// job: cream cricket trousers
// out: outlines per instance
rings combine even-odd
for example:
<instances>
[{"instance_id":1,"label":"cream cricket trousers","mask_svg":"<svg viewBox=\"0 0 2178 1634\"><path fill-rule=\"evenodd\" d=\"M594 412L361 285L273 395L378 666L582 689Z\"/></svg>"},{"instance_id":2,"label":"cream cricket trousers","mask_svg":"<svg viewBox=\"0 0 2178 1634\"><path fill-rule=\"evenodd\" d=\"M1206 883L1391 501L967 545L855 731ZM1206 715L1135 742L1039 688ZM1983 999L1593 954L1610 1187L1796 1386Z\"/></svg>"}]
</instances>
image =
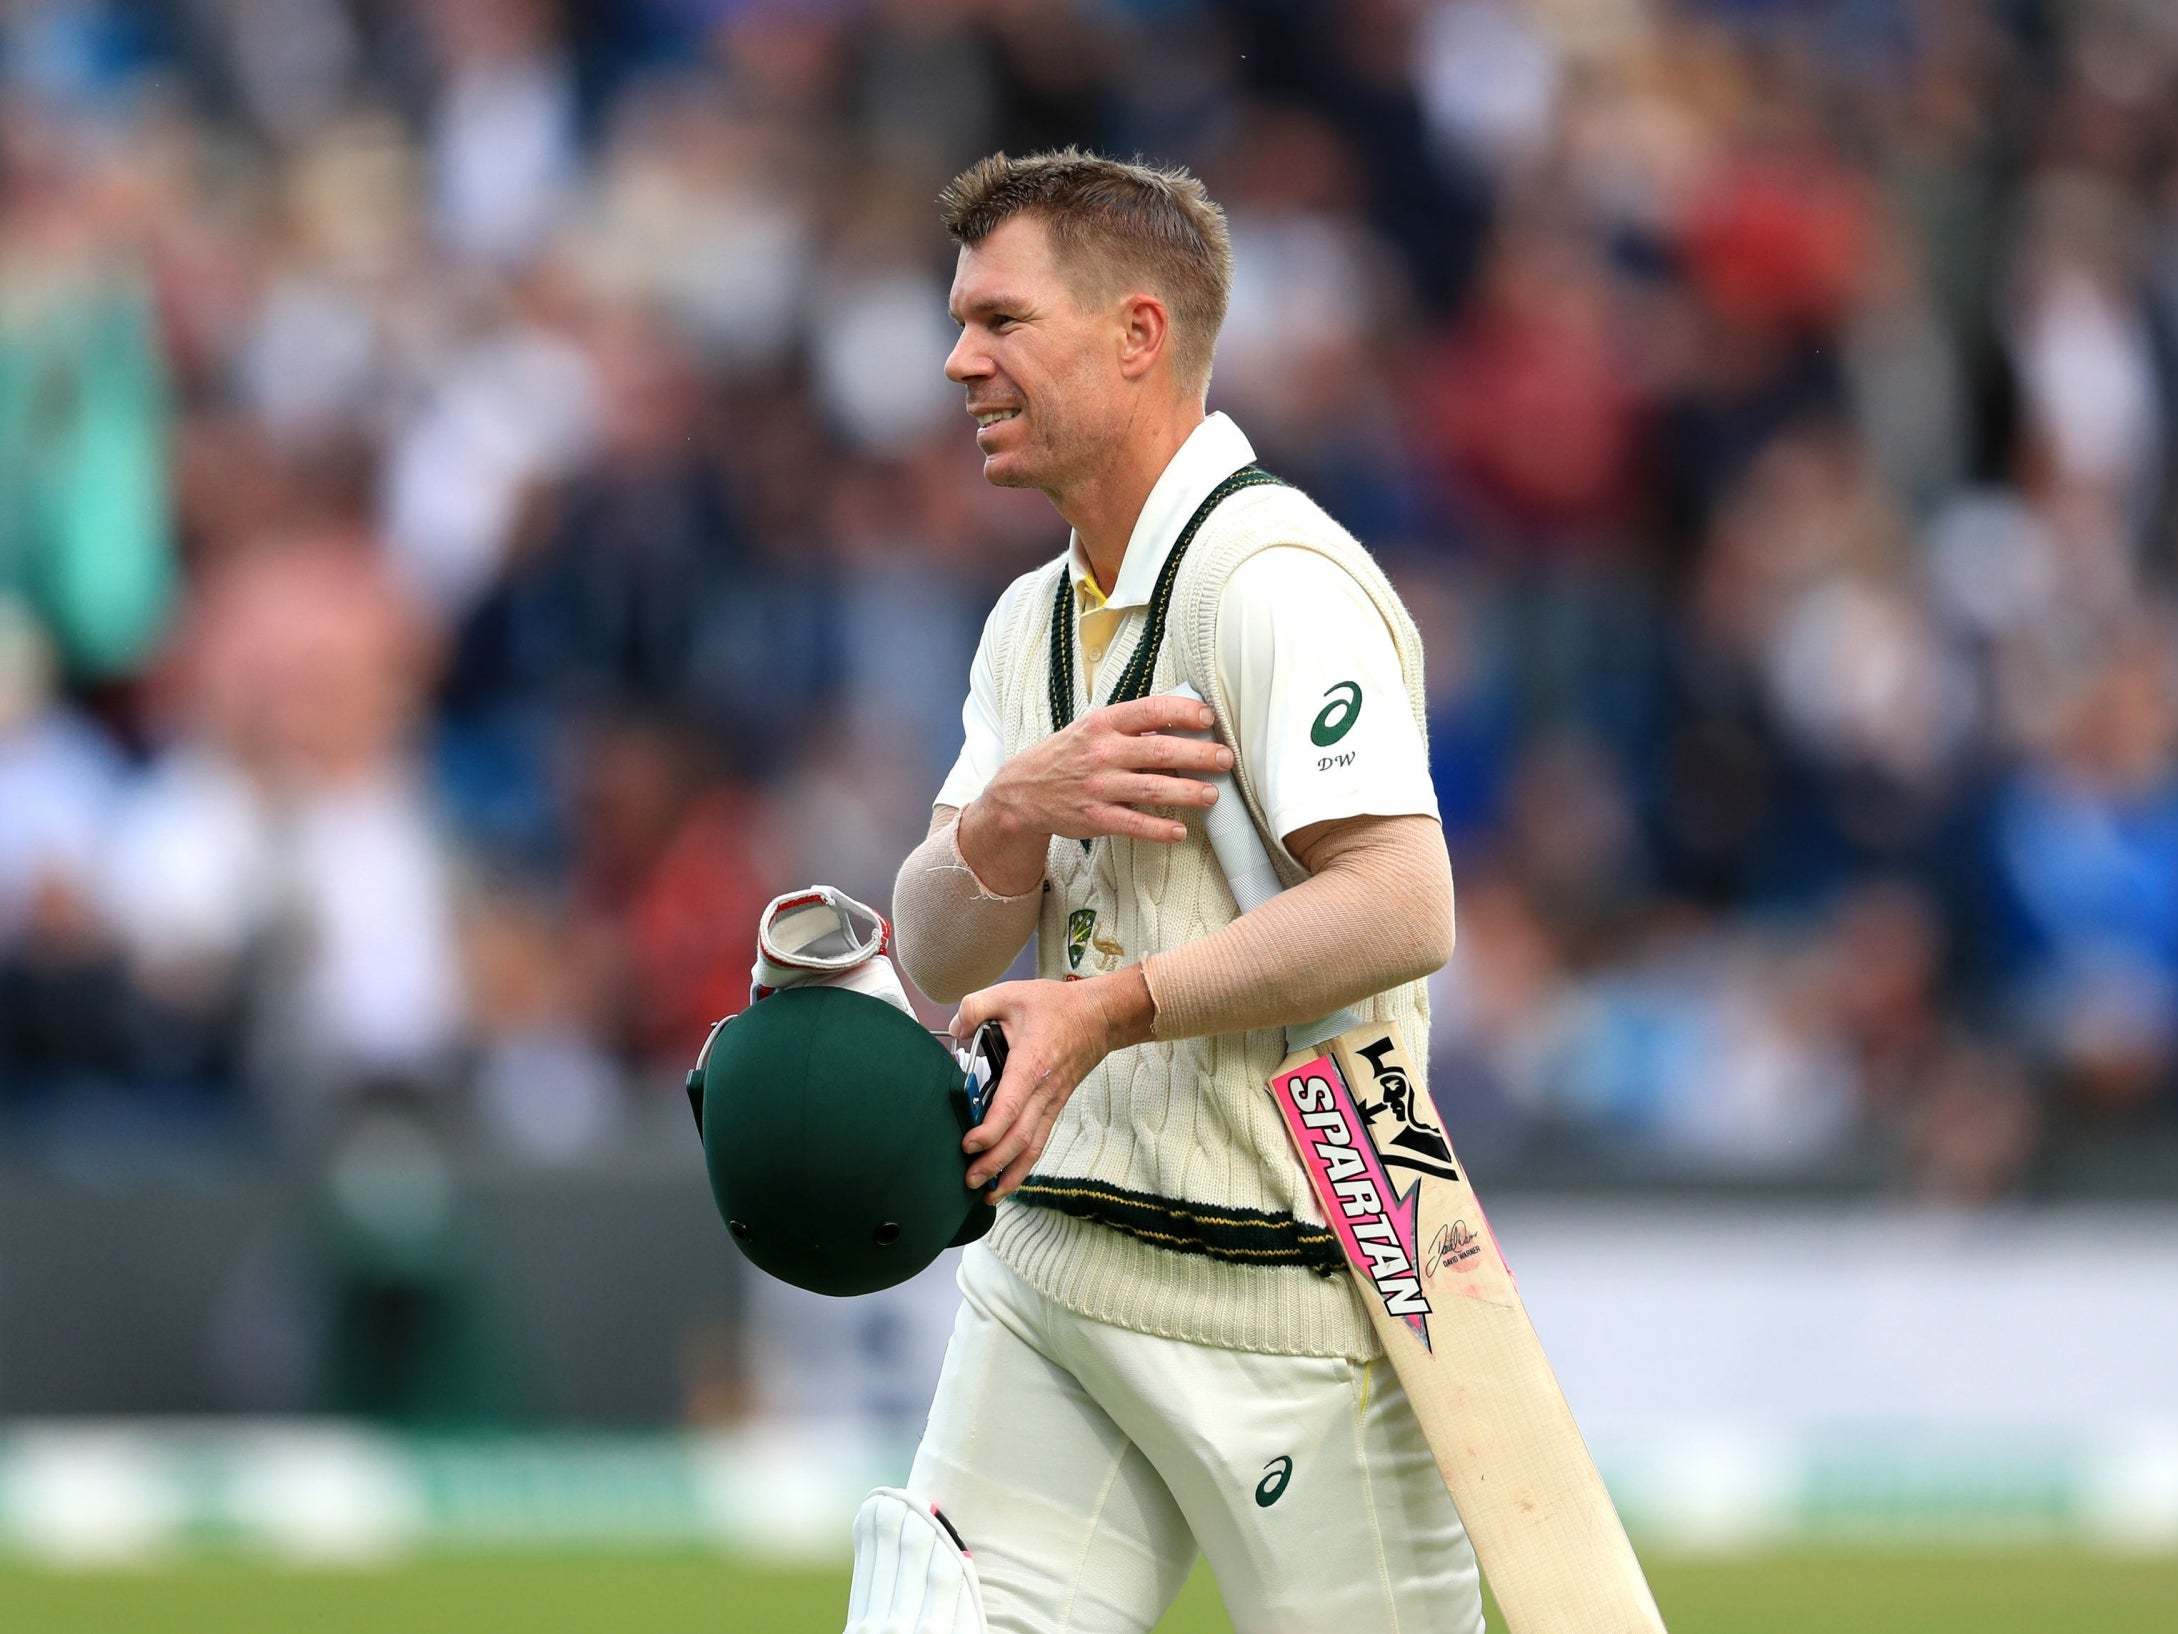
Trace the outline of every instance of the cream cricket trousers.
<instances>
[{"instance_id":1,"label":"cream cricket trousers","mask_svg":"<svg viewBox=\"0 0 2178 1634\"><path fill-rule=\"evenodd\" d=\"M1091 1322L1045 1299L980 1243L964 1251L959 1276L963 1299L907 1491L919 1502L937 1504L977 1563L991 1634L1147 1634L1181 1589L1199 1549L1208 1557L1237 1634L1475 1634L1483 1625L1477 1561L1391 1365L1225 1351Z\"/></svg>"}]
</instances>

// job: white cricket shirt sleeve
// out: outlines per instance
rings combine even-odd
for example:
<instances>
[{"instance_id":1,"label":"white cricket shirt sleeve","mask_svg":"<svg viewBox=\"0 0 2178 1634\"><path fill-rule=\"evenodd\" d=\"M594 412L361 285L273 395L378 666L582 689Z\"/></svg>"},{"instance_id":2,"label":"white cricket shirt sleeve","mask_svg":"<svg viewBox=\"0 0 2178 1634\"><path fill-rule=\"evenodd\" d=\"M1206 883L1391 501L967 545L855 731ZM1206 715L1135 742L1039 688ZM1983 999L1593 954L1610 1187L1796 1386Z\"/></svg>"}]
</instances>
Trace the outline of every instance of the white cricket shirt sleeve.
<instances>
[{"instance_id":1,"label":"white cricket shirt sleeve","mask_svg":"<svg viewBox=\"0 0 2178 1634\"><path fill-rule=\"evenodd\" d=\"M1393 634L1360 582L1329 557L1301 546L1272 546L1248 558L1232 573L1219 604L1216 646L1220 683L1234 715L1238 752L1249 771L1271 829L1282 839L1313 823L1364 815L1439 815L1424 740L1412 717Z\"/></svg>"},{"instance_id":2,"label":"white cricket shirt sleeve","mask_svg":"<svg viewBox=\"0 0 2178 1634\"><path fill-rule=\"evenodd\" d=\"M991 626L999 614L995 608L984 628L971 663L969 691L962 708L964 739L962 748L932 804L964 808L981 794L1004 763L1003 737L1000 724L999 691L991 655Z\"/></svg>"}]
</instances>

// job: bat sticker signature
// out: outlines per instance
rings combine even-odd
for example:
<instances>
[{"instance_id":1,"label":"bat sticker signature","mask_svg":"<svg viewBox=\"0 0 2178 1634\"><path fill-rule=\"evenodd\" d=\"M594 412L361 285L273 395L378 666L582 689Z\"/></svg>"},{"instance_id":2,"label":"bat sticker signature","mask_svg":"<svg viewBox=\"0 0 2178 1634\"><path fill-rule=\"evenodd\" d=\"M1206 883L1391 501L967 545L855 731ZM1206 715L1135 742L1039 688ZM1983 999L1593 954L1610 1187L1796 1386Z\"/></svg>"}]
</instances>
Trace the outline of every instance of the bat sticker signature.
<instances>
[{"instance_id":1,"label":"bat sticker signature","mask_svg":"<svg viewBox=\"0 0 2178 1634\"><path fill-rule=\"evenodd\" d=\"M1431 1243L1424 1268L1426 1278L1480 1256L1481 1247L1473 1232L1464 1219L1457 1219L1439 1229Z\"/></svg>"}]
</instances>

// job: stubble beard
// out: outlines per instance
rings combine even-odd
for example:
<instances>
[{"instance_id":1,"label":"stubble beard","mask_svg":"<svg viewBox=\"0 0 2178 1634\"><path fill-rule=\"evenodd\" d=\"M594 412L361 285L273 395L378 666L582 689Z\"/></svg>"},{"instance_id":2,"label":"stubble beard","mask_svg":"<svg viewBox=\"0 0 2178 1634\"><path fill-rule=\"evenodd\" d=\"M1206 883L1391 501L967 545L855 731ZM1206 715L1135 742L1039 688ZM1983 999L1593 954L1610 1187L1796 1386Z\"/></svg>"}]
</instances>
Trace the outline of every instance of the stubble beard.
<instances>
[{"instance_id":1,"label":"stubble beard","mask_svg":"<svg viewBox=\"0 0 2178 1634\"><path fill-rule=\"evenodd\" d=\"M1021 448L1012 451L1012 460L1002 460L994 472L986 462L986 478L993 486L1040 491L1054 498L1078 480L1081 462L1077 436L1063 420L1054 425L1039 414ZM1025 408L1021 419L1031 418Z\"/></svg>"},{"instance_id":2,"label":"stubble beard","mask_svg":"<svg viewBox=\"0 0 2178 1634\"><path fill-rule=\"evenodd\" d=\"M1056 425L1047 425L1040 444L1041 457L1034 467L991 479L1003 486L1034 489L1044 494L1063 515L1070 513L1069 499L1095 484L1108 463L1107 454L1120 439L1096 437L1093 425L1063 421Z\"/></svg>"}]
</instances>

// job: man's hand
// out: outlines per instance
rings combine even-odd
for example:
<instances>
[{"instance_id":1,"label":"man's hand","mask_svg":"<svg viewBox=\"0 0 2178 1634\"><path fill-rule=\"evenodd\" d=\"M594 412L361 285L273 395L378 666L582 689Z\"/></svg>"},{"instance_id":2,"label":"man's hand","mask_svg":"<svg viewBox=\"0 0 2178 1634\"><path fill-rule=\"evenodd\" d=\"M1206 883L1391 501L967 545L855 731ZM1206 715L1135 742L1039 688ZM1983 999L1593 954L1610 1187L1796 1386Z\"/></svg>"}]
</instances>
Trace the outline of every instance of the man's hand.
<instances>
[{"instance_id":1,"label":"man's hand","mask_svg":"<svg viewBox=\"0 0 2178 1634\"><path fill-rule=\"evenodd\" d=\"M1033 891L1042 880L1046 850L1052 835L1083 839L1105 834L1174 843L1184 837L1184 827L1137 808L1212 805L1217 790L1189 774L1230 770L1232 753L1217 743L1170 734L1209 728L1215 719L1207 704L1170 696L1157 696L1097 709L1008 761L961 817L958 838L962 853L979 878L1007 896Z\"/></svg>"},{"instance_id":2,"label":"man's hand","mask_svg":"<svg viewBox=\"0 0 2178 1634\"><path fill-rule=\"evenodd\" d=\"M1062 1107L1081 1081L1112 1051L1150 1038L1155 1009L1140 966L1132 966L1115 974L1082 981L1033 980L1002 983L967 996L951 1024L954 1038L966 1041L984 1021L997 1020L1005 1032L1009 1055L982 1120L964 1139L963 1150L974 1159L966 1179L972 1190L999 1176L995 1200L1019 1188L1040 1156Z\"/></svg>"}]
</instances>

